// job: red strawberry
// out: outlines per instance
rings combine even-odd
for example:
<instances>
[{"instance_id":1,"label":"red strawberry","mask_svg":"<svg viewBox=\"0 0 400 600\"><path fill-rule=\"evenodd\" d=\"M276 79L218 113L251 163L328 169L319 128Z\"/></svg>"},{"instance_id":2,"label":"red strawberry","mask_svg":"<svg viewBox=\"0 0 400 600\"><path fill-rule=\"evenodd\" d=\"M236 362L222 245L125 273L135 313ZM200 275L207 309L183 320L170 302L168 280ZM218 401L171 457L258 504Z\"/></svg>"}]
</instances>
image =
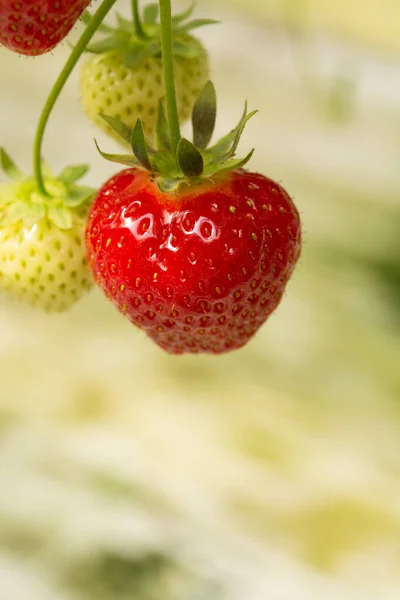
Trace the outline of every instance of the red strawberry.
<instances>
[{"instance_id":1,"label":"red strawberry","mask_svg":"<svg viewBox=\"0 0 400 600\"><path fill-rule=\"evenodd\" d=\"M86 241L89 263L97 283L128 319L142 329L160 346L169 353L200 352L221 353L241 347L252 337L278 305L300 254L301 234L299 215L289 195L279 184L260 174L248 172L242 169L252 153L244 159L232 159L242 130L250 115L244 114L238 126L211 148L206 148L215 122L214 91L209 82L196 103L193 116L195 146L185 139L180 140L176 155L169 148L162 109L159 116L158 135L162 148L160 152L147 150L140 119L133 130L109 117L106 121L127 139L131 138L136 157L105 155L109 159L140 166L124 170L106 182L94 201L87 224Z\"/></svg>"},{"instance_id":2,"label":"red strawberry","mask_svg":"<svg viewBox=\"0 0 400 600\"><path fill-rule=\"evenodd\" d=\"M91 0L0 0L0 43L12 51L30 56L34 56L46 53L56 47L70 31L86 7L90 4Z\"/></svg>"},{"instance_id":3,"label":"red strawberry","mask_svg":"<svg viewBox=\"0 0 400 600\"><path fill-rule=\"evenodd\" d=\"M298 213L289 196L280 185L261 175L240 170L220 177L218 181L172 197L160 191L149 173L134 168L121 172L106 183L98 195L91 212L86 237L89 261L97 282L116 305L134 324L145 330L156 343L171 353L194 352L208 352L219 353L238 348L249 340L277 306L300 253L300 225Z\"/></svg>"}]
</instances>

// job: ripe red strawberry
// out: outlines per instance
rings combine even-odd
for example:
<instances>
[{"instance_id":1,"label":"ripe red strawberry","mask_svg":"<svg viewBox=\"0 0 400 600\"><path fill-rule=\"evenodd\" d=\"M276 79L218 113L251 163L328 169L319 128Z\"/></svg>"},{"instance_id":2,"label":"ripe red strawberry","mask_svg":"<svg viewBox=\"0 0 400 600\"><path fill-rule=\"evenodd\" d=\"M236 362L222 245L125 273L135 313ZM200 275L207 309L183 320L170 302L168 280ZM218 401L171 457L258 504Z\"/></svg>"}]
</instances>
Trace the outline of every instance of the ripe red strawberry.
<instances>
[{"instance_id":1,"label":"ripe red strawberry","mask_svg":"<svg viewBox=\"0 0 400 600\"><path fill-rule=\"evenodd\" d=\"M296 208L283 188L264 176L239 170L220 177L218 181L172 197L160 191L152 179L152 175L134 168L122 172L109 180L99 193L91 211L86 237L89 259L96 281L120 310L136 325L145 330L156 343L171 353L194 352L221 352L238 348L248 341L278 305L300 253L300 223Z\"/></svg>"},{"instance_id":2,"label":"ripe red strawberry","mask_svg":"<svg viewBox=\"0 0 400 600\"><path fill-rule=\"evenodd\" d=\"M15 52L29 56L41 55L55 48L68 34L91 0L0 0L0 44Z\"/></svg>"},{"instance_id":3,"label":"ripe red strawberry","mask_svg":"<svg viewBox=\"0 0 400 600\"><path fill-rule=\"evenodd\" d=\"M158 136L162 149L159 153L147 150L140 119L133 131L112 119L107 121L127 139L131 138L135 157L103 155L110 159L138 166L122 171L108 181L98 193L89 215L86 233L88 260L96 282L129 320L142 329L161 347L170 353L199 352L221 353L241 347L252 337L278 305L300 254L301 234L299 215L289 195L279 184L260 174L248 172L242 168L253 152L244 159L232 159L245 123L251 115L244 114L238 126L211 148L206 149L215 121L215 93L210 82L197 100L193 115L194 137L197 147L184 139L180 140L176 155L170 151L162 109L159 117Z\"/></svg>"}]
</instances>

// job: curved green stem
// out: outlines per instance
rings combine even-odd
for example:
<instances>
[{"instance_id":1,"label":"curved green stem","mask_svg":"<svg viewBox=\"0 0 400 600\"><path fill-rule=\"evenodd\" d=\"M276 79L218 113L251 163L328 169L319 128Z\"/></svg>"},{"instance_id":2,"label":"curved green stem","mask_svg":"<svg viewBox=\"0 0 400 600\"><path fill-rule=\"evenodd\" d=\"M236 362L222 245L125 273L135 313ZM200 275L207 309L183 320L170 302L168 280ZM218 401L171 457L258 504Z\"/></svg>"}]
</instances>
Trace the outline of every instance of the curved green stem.
<instances>
[{"instance_id":1,"label":"curved green stem","mask_svg":"<svg viewBox=\"0 0 400 600\"><path fill-rule=\"evenodd\" d=\"M173 50L172 24L171 17L171 0L159 0L160 10L161 35L162 47L162 56L164 79L164 84L170 137L173 150L176 152L179 142L181 138L176 96L174 77Z\"/></svg>"},{"instance_id":2,"label":"curved green stem","mask_svg":"<svg viewBox=\"0 0 400 600\"><path fill-rule=\"evenodd\" d=\"M140 17L138 5L138 0L132 0L132 12L135 30L138 37L144 39L148 39L148 37L143 28L142 23Z\"/></svg>"},{"instance_id":3,"label":"curved green stem","mask_svg":"<svg viewBox=\"0 0 400 600\"><path fill-rule=\"evenodd\" d=\"M34 144L34 174L37 184L39 192L44 195L48 195L45 189L41 163L41 151L44 132L52 110L68 78L81 55L101 23L105 17L117 0L104 0L91 19L81 37L72 51L70 56L55 83L45 104L40 117L36 132Z\"/></svg>"}]
</instances>

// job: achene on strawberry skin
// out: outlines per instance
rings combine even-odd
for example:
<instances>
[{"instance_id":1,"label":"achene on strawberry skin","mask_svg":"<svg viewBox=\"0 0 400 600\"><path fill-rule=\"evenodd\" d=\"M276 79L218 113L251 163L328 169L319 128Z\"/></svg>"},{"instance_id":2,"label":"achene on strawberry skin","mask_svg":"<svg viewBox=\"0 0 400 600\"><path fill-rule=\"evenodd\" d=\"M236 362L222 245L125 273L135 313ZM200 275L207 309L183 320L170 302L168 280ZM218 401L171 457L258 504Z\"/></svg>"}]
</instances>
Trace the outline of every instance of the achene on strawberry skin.
<instances>
[{"instance_id":1,"label":"achene on strawberry skin","mask_svg":"<svg viewBox=\"0 0 400 600\"><path fill-rule=\"evenodd\" d=\"M106 183L100 191L93 206L87 227L86 242L90 265L97 283L131 322L142 329L162 348L170 353L205 352L218 354L239 348L248 342L278 305L300 254L301 236L299 215L290 197L280 185L262 175L240 169L218 177L213 183L206 182L185 193L176 192L173 197L160 191L150 173L134 168L121 172Z\"/></svg>"}]
</instances>

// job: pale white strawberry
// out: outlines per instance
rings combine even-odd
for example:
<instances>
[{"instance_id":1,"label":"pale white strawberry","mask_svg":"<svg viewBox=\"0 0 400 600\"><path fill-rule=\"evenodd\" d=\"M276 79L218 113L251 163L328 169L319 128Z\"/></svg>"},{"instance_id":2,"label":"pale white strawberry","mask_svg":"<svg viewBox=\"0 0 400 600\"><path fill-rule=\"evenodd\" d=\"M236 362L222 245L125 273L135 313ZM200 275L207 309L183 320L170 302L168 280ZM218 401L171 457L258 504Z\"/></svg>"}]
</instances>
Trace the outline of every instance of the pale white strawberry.
<instances>
[{"instance_id":1,"label":"pale white strawberry","mask_svg":"<svg viewBox=\"0 0 400 600\"><path fill-rule=\"evenodd\" d=\"M51 197L42 196L38 192L34 178L24 176L15 165L2 149L0 155L3 168L15 181L0 186L0 291L15 299L21 300L33 306L49 312L65 311L87 292L93 284L85 255L84 236L86 217L93 192L90 188L75 185L75 181L84 174L86 167L67 167L57 179L49 173L45 180L45 186Z\"/></svg>"},{"instance_id":2,"label":"pale white strawberry","mask_svg":"<svg viewBox=\"0 0 400 600\"><path fill-rule=\"evenodd\" d=\"M159 101L164 97L164 92L161 57L146 56L137 64L129 68L124 65L122 51L109 51L92 57L83 65L80 78L81 94L84 111L88 118L107 133L121 141L101 117L102 113L121 120L132 128L138 117L142 117L144 130L148 138L154 142ZM207 52L198 41L199 54L193 58L175 57L175 73L178 113L180 123L189 119L196 97L207 81L209 73ZM192 44L196 43L193 37Z\"/></svg>"},{"instance_id":3,"label":"pale white strawberry","mask_svg":"<svg viewBox=\"0 0 400 600\"><path fill-rule=\"evenodd\" d=\"M94 55L82 66L80 82L83 109L89 119L120 142L121 140L105 120L101 118L101 113L121 121L133 128L139 116L142 120L144 130L148 140L155 143L158 108L165 95L162 66L160 30L157 5L152 4L144 8L143 20L126 20L116 13L117 23L115 28L103 25L99 30L105 37L91 44L87 50ZM200 91L209 79L209 62L206 50L200 41L189 33L194 29L216 22L209 19L190 19L194 6L172 18L174 69L178 116L181 123L189 119L196 99Z\"/></svg>"}]
</instances>

